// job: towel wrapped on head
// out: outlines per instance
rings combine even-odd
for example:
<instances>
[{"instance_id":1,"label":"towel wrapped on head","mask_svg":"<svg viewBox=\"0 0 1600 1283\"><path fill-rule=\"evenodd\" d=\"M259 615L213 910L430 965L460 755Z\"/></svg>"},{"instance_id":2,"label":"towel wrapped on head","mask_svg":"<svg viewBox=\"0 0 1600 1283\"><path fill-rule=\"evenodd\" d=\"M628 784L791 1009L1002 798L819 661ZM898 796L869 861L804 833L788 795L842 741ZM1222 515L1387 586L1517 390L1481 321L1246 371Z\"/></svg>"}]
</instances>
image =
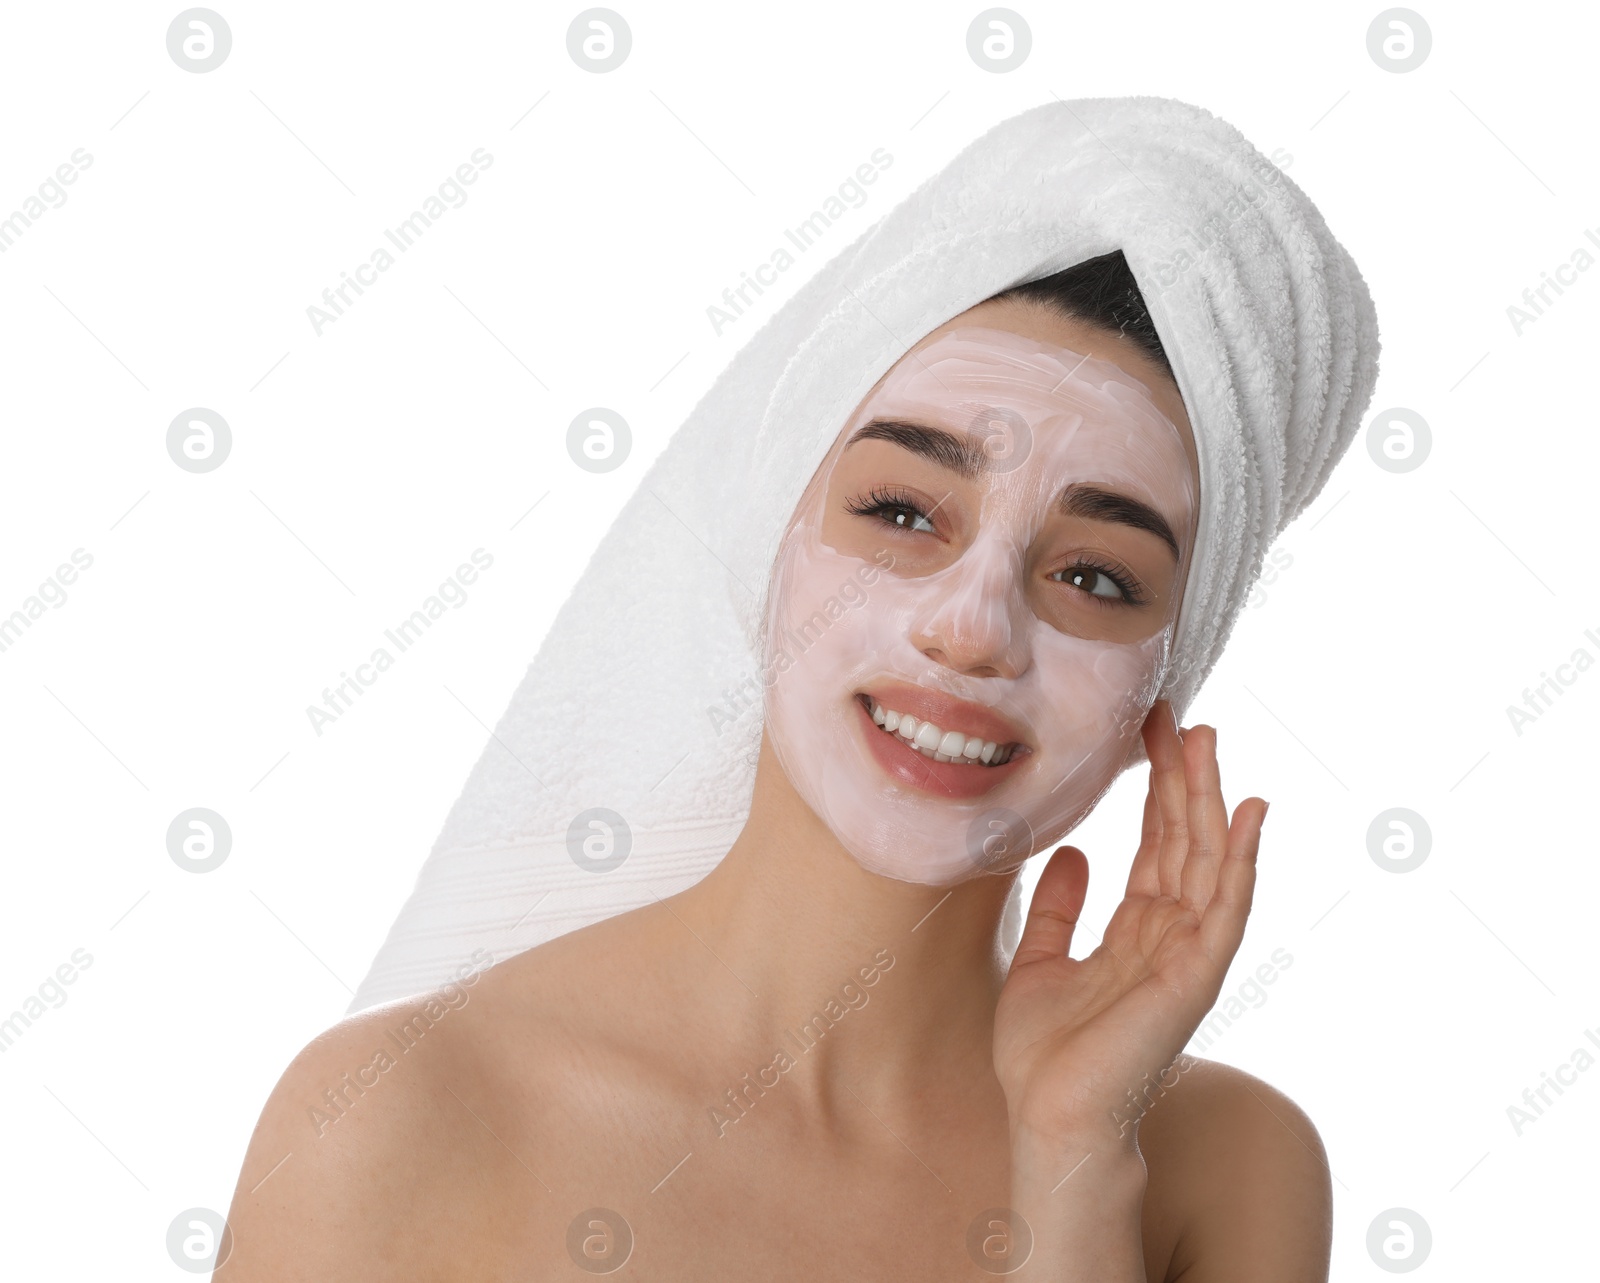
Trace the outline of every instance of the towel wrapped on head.
<instances>
[{"instance_id":1,"label":"towel wrapped on head","mask_svg":"<svg viewBox=\"0 0 1600 1283\"><path fill-rule=\"evenodd\" d=\"M741 349L674 435L601 542L497 725L350 1009L356 1010L442 984L477 949L499 960L556 936L685 888L710 871L738 834L747 813L762 727L762 628L768 578L792 511L847 418L888 369L930 330L997 293L1119 249L1136 278L1190 418L1200 462L1199 525L1165 690L1179 719L1219 656L1273 540L1317 495L1357 430L1376 383L1378 340L1374 303L1355 265L1302 190L1224 120L1175 99L1132 97L1050 102L993 126L817 272Z\"/></svg>"}]
</instances>

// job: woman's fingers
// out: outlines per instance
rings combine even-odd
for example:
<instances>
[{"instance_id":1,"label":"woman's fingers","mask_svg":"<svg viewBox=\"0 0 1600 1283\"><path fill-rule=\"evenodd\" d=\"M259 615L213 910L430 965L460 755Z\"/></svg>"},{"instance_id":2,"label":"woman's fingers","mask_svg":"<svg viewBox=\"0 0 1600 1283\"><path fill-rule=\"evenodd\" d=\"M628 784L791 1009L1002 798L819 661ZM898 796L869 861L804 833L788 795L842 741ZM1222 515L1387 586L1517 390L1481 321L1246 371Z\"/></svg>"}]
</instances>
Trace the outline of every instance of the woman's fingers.
<instances>
[{"instance_id":1,"label":"woman's fingers","mask_svg":"<svg viewBox=\"0 0 1600 1283\"><path fill-rule=\"evenodd\" d=\"M1211 899L1226 851L1229 832L1227 812L1220 785L1220 772L1216 755L1217 735L1214 727L1202 725L1190 729L1184 739L1188 847L1181 874L1182 903L1201 913Z\"/></svg>"},{"instance_id":2,"label":"woman's fingers","mask_svg":"<svg viewBox=\"0 0 1600 1283\"><path fill-rule=\"evenodd\" d=\"M1151 787L1154 793L1161 830L1157 855L1157 893L1177 899L1181 890L1181 873L1187 845L1187 796L1183 749L1169 701L1158 701L1143 729L1147 756L1151 765ZM1157 709L1164 711L1164 715L1157 715Z\"/></svg>"},{"instance_id":3,"label":"woman's fingers","mask_svg":"<svg viewBox=\"0 0 1600 1283\"><path fill-rule=\"evenodd\" d=\"M1242 941L1253 898L1262 825L1268 804L1258 796L1240 802L1227 835L1226 853L1217 876L1215 892L1202 917L1200 932L1205 952L1225 970Z\"/></svg>"},{"instance_id":4,"label":"woman's fingers","mask_svg":"<svg viewBox=\"0 0 1600 1283\"><path fill-rule=\"evenodd\" d=\"M1072 846L1062 846L1054 852L1039 879L1011 966L1013 970L1028 963L1068 957L1074 930L1085 900L1088 878L1088 863L1084 852Z\"/></svg>"},{"instance_id":5,"label":"woman's fingers","mask_svg":"<svg viewBox=\"0 0 1600 1283\"><path fill-rule=\"evenodd\" d=\"M1159 873L1159 859L1162 836L1162 827L1153 770L1145 799L1140 843L1132 864L1126 889L1126 895L1153 898L1160 894Z\"/></svg>"}]
</instances>

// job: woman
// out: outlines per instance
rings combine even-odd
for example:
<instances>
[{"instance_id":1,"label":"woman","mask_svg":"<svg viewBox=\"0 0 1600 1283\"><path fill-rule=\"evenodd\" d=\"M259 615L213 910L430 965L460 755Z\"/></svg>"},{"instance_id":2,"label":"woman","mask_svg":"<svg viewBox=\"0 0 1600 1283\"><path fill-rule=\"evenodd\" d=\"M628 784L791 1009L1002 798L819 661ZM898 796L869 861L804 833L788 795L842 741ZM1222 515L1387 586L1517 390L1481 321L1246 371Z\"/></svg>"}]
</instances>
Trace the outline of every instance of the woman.
<instances>
[{"instance_id":1,"label":"woman","mask_svg":"<svg viewBox=\"0 0 1600 1283\"><path fill-rule=\"evenodd\" d=\"M711 869L686 889L565 933L425 995L363 1011L312 1043L283 1076L251 1141L232 1212L231 1278L569 1278L583 1271L656 1278L817 1277L1261 1280L1326 1278L1331 1216L1327 1169L1315 1128L1284 1095L1238 1071L1179 1054L1220 990L1249 911L1264 801L1224 806L1211 727L1177 728L1174 706L1213 662L1237 605L1215 606L1220 553L1215 400L1193 376L1194 341L1168 353L1175 294L1149 298L1116 251L993 293L922 333L855 403L781 519L759 612L764 714L742 827ZM1081 962L1067 956L1089 875L1084 853L1062 846L1046 864L1013 954L1002 921L1022 860L1070 830L1141 751L1151 765L1145 817L1121 906ZM1368 371L1317 412L1326 425L1315 479L1281 480L1269 526L1314 495L1371 391ZM1262 361L1267 380L1297 367Z\"/></svg>"}]
</instances>

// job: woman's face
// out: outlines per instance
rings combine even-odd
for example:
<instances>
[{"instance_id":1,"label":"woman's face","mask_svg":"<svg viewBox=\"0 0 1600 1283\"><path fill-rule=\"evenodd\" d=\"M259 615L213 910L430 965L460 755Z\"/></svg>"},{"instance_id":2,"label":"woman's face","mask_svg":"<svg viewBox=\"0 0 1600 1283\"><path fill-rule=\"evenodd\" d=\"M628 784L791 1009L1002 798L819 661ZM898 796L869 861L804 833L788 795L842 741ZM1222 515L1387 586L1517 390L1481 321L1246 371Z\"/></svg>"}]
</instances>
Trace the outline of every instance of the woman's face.
<instances>
[{"instance_id":1,"label":"woman's face","mask_svg":"<svg viewBox=\"0 0 1600 1283\"><path fill-rule=\"evenodd\" d=\"M1187 417L1171 378L1128 340L1029 304L990 300L938 328L898 361L853 413L798 505L777 557L768 602L766 734L796 791L865 868L900 880L940 886L1007 869L1062 837L1088 813L1120 773L1165 676L1197 519L1198 468Z\"/></svg>"}]
</instances>

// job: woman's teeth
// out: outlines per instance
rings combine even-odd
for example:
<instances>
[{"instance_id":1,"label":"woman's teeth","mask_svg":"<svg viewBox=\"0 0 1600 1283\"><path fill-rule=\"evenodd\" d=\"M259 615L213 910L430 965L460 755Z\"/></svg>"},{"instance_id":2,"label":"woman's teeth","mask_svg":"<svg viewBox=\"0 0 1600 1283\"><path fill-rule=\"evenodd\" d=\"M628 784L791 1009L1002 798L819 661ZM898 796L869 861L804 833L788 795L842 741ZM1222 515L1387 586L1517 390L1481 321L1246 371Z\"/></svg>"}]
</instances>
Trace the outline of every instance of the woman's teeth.
<instances>
[{"instance_id":1,"label":"woman's teeth","mask_svg":"<svg viewBox=\"0 0 1600 1283\"><path fill-rule=\"evenodd\" d=\"M874 701L870 710L873 721L887 732L898 735L919 752L937 761L974 765L980 764L998 766L1009 760L1016 744L999 744L953 730L946 731L927 721L919 721L912 716L887 709Z\"/></svg>"}]
</instances>

